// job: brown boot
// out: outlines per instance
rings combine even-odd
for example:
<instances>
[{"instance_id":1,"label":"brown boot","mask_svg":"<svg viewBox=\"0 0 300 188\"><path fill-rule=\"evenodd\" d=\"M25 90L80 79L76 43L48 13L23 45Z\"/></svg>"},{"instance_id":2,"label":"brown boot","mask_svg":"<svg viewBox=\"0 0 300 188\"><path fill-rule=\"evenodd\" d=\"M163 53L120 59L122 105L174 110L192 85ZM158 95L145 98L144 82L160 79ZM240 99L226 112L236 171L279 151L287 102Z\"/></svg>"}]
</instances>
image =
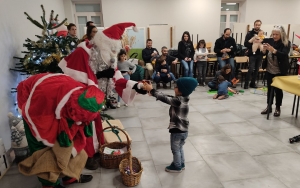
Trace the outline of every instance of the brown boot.
<instances>
[{"instance_id":1,"label":"brown boot","mask_svg":"<svg viewBox=\"0 0 300 188\"><path fill-rule=\"evenodd\" d=\"M85 168L89 170L95 170L99 168L99 166L96 160L93 159L95 158L88 158L86 163Z\"/></svg>"},{"instance_id":2,"label":"brown boot","mask_svg":"<svg viewBox=\"0 0 300 188\"><path fill-rule=\"evenodd\" d=\"M273 115L275 116L273 117L279 117L281 112L280 107L276 107L275 111Z\"/></svg>"},{"instance_id":3,"label":"brown boot","mask_svg":"<svg viewBox=\"0 0 300 188\"><path fill-rule=\"evenodd\" d=\"M268 107L262 111L261 114L267 114ZM272 108L270 108L269 111L270 114L272 112Z\"/></svg>"}]
</instances>

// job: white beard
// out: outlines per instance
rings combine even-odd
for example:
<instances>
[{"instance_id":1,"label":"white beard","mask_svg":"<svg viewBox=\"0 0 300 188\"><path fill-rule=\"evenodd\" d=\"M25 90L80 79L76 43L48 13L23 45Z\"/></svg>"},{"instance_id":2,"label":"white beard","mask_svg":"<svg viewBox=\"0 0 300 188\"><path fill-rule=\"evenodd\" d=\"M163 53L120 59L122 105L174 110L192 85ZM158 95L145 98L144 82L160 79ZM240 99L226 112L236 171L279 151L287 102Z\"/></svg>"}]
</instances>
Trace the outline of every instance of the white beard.
<instances>
[{"instance_id":1,"label":"white beard","mask_svg":"<svg viewBox=\"0 0 300 188\"><path fill-rule=\"evenodd\" d=\"M117 55L122 47L121 46L121 41L108 38L107 36L102 33L104 32L98 32L95 36L91 42L94 44L90 58L89 63L91 68L94 72L95 74L99 71L105 70L111 67L112 68L116 69L117 67ZM114 89L114 82L110 79L105 78L101 78L99 79L98 80L98 86L100 90L107 94L107 98L113 94L112 90Z\"/></svg>"}]
</instances>

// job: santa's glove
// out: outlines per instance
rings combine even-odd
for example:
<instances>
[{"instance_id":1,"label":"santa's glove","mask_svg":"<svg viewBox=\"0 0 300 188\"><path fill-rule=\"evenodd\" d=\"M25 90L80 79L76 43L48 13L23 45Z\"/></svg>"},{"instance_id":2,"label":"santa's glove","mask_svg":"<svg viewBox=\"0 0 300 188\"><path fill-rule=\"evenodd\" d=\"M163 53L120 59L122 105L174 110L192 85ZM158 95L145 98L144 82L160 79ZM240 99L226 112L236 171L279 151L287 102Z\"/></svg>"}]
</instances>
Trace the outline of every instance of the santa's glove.
<instances>
[{"instance_id":1,"label":"santa's glove","mask_svg":"<svg viewBox=\"0 0 300 188\"><path fill-rule=\"evenodd\" d=\"M115 74L115 70L113 68L109 68L107 69L102 71L98 71L96 74L97 79L102 78L113 78L114 74Z\"/></svg>"},{"instance_id":2,"label":"santa's glove","mask_svg":"<svg viewBox=\"0 0 300 188\"><path fill-rule=\"evenodd\" d=\"M143 89L143 83L136 83L133 87L132 89L135 89L136 92L140 94L147 94L147 91Z\"/></svg>"}]
</instances>

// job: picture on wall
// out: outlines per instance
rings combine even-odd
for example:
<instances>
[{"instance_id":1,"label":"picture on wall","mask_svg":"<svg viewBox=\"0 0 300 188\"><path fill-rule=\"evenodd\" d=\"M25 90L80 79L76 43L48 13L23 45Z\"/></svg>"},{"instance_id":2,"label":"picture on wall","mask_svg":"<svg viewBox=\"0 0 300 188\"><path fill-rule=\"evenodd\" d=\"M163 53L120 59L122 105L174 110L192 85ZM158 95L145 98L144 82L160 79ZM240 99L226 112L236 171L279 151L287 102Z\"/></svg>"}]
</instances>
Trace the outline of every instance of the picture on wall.
<instances>
[{"instance_id":1,"label":"picture on wall","mask_svg":"<svg viewBox=\"0 0 300 188\"><path fill-rule=\"evenodd\" d=\"M122 42L123 46L128 45L132 49L141 49L145 48L146 38L146 28L142 27L138 27L138 32L136 32L131 28L126 28L126 29L122 37Z\"/></svg>"}]
</instances>

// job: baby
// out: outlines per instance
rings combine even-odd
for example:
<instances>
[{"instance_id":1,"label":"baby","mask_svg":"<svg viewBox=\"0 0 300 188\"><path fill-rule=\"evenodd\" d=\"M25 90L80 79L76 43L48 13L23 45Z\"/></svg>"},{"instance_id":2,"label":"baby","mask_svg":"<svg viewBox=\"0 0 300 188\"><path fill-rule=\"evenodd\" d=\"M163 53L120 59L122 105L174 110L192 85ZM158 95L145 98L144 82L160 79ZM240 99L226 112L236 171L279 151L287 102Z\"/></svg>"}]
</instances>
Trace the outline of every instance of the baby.
<instances>
[{"instance_id":1,"label":"baby","mask_svg":"<svg viewBox=\"0 0 300 188\"><path fill-rule=\"evenodd\" d=\"M252 48L253 53L254 55L259 47L261 52L262 50L263 52L263 46L262 42L265 37L264 38L264 34L263 30L260 30L257 35L256 35L249 40L249 43L253 43Z\"/></svg>"},{"instance_id":2,"label":"baby","mask_svg":"<svg viewBox=\"0 0 300 188\"><path fill-rule=\"evenodd\" d=\"M216 93L213 97L213 99L217 99L220 100L225 99L229 97L228 92L228 90L233 93L235 93L237 92L228 87L231 84L221 75L219 75L218 80L219 84L218 86L218 90L217 95Z\"/></svg>"}]
</instances>

